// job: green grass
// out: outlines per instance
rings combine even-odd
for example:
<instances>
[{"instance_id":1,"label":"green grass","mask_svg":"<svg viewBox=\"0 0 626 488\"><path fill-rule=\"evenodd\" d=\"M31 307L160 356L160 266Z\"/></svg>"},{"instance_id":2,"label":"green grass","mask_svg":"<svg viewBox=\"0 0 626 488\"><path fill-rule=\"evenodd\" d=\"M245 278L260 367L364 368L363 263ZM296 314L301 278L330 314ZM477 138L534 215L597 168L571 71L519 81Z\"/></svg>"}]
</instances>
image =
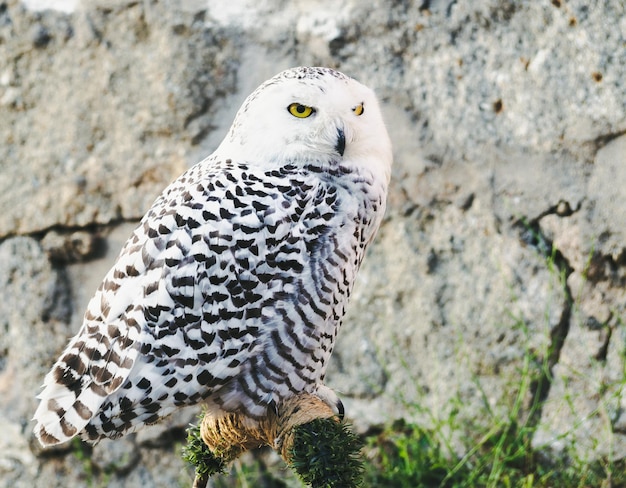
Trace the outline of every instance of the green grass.
<instances>
[{"instance_id":1,"label":"green grass","mask_svg":"<svg viewBox=\"0 0 626 488\"><path fill-rule=\"evenodd\" d=\"M533 445L533 438L539 422L540 404L535 402L527 405L537 374L534 355L527 351L517 384L511 390L516 393L504 413L497 414L484 401L484 415L479 421L473 422L456 418L459 406L452 409L449 417L437 420L435 415L429 415L430 428L400 420L383 427L375 434L367 437L365 453L367 459L363 486L384 488L477 487L547 488L551 487L568 488L602 487L609 488L626 487L626 460L615 460L608 456L594 460L580 459L572 436L565 433L544 446ZM550 449L550 443L557 441L565 447L557 454ZM463 443L453 447L452 435L456 433ZM413 405L414 412L424 412L420 405Z\"/></svg>"},{"instance_id":2,"label":"green grass","mask_svg":"<svg viewBox=\"0 0 626 488\"><path fill-rule=\"evenodd\" d=\"M561 323L550 332L550 346L545 350L534 350L531 346L531 334L522 318L510 316L511 326L522 332L524 353L516 374L499 401L496 412L489 403L477 376L474 380L475 386L483 396L483 410L476 420L460 419L458 414L464 403L459 395L452 400L449 415L443 418L418 404L404 403L408 419L414 413L427 418L429 427L398 420L366 438L366 462L364 487L425 488L435 487L588 488L626 488L626 460L613 458L609 402L618 403L626 387L626 341L620 349L621 377L595 391L611 391L612 395L603 394L595 411L583 414L576 411L575 398L585 394L567 385L567 377L574 375L582 383L593 383L594 379L584 377L570 366L566 377L560 378L566 389L562 407L569 409L569 417L581 419L571 426L571 432L562 433L540 445L532 441L542 421L542 411L549 389L555 380L553 368L558 362L563 341L574 318L581 297L568 288L567 277L572 270L561 254L550 244L545 250L538 249L555 281L555 296L564 297L565 303ZM574 431L584 420L585 416L601 418L608 433L606 451L610 454L594 459L582 459L577 448ZM626 327L619 318L611 333L621 332L626 340ZM559 450L551 449L554 442L560 445ZM598 370L606 367L599 361ZM534 239L543 242L543 235ZM565 320L567 329L560 326Z\"/></svg>"},{"instance_id":3,"label":"green grass","mask_svg":"<svg viewBox=\"0 0 626 488\"><path fill-rule=\"evenodd\" d=\"M624 462L611 462L606 459L585 463L570 459L551 459L530 445L530 431L512 422L485 433L465 456L458 458L444 451L437 432L423 429L417 425L400 423L390 426L378 435L369 439L370 461L367 466L364 486L387 488L468 487L512 487L521 488L558 487L562 488L605 487L626 487L626 466Z\"/></svg>"}]
</instances>

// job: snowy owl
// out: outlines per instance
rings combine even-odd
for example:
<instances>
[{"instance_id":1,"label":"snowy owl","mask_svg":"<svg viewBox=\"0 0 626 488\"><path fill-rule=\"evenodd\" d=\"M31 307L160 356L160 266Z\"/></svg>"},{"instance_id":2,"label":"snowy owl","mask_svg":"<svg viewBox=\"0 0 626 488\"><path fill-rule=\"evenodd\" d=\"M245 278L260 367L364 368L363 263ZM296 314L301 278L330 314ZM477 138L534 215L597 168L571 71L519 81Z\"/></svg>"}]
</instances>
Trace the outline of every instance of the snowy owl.
<instances>
[{"instance_id":1,"label":"snowy owl","mask_svg":"<svg viewBox=\"0 0 626 488\"><path fill-rule=\"evenodd\" d=\"M117 260L90 301L80 329L45 378L34 419L36 436L45 447L79 436L88 441L118 437L141 426L154 423L183 406L204 403L213 417L236 412L253 424L285 400L300 393L314 394L337 410L342 403L322 381L360 263L382 220L392 161L391 144L373 91L339 72L326 68L300 67L284 71L261 85L245 100L225 138L214 153L182 174L159 196L122 249Z\"/></svg>"}]
</instances>

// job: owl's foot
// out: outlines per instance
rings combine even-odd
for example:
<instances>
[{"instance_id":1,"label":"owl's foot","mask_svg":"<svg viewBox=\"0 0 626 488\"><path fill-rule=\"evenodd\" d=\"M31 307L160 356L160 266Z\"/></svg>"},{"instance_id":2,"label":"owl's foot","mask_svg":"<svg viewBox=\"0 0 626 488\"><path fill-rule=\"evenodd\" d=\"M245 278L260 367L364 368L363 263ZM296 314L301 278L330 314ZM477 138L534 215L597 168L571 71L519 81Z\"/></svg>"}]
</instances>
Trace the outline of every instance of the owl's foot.
<instances>
[{"instance_id":1,"label":"owl's foot","mask_svg":"<svg viewBox=\"0 0 626 488\"><path fill-rule=\"evenodd\" d=\"M268 409L267 417L251 425L250 420L243 415L230 413L219 417L205 415L194 441L196 450L203 453L209 461L209 469L196 463L196 480L194 487L206 486L206 481L211 474L222 471L223 467L246 450L267 444L277 450L289 466L296 471L303 481L313 487L340 486L348 488L358 486L362 465L359 455L361 441L338 417L343 415L343 406L333 391L323 386L314 394L304 393L281 402L276 409ZM196 442L200 437L204 446L198 446ZM188 461L193 462L193 456L185 456ZM200 460L205 459L201 456L195 457Z\"/></svg>"}]
</instances>

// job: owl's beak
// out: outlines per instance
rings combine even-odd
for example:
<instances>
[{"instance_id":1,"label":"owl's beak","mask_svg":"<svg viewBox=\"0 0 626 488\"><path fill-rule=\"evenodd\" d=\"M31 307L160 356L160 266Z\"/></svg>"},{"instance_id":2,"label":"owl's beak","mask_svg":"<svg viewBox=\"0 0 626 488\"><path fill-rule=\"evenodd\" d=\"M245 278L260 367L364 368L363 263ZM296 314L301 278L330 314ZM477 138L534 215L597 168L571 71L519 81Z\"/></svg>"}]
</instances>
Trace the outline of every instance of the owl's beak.
<instances>
[{"instance_id":1,"label":"owl's beak","mask_svg":"<svg viewBox=\"0 0 626 488\"><path fill-rule=\"evenodd\" d=\"M345 149L346 142L344 130L342 128L338 128L337 131L337 140L335 145L335 149L340 156L343 156Z\"/></svg>"}]
</instances>

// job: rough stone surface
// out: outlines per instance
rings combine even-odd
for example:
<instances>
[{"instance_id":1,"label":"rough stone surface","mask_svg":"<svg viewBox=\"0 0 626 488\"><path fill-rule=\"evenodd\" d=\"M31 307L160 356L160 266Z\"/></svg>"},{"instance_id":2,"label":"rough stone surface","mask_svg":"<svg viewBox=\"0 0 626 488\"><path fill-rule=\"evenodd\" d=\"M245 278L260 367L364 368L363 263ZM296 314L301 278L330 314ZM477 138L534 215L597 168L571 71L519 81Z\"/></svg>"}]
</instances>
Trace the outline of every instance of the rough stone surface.
<instances>
[{"instance_id":1,"label":"rough stone surface","mask_svg":"<svg viewBox=\"0 0 626 488\"><path fill-rule=\"evenodd\" d=\"M177 452L194 409L181 412L162 424L129 437L90 448L75 443L44 454L33 442L30 422L42 377L79 325L86 304L139 218L167 183L218 145L244 97L261 82L286 67L305 64L333 66L377 89L394 143L395 159L387 218L362 270L328 374L328 383L341 394L351 419L360 430L401 417L427 424L456 415L459 425L485 427L507 413L519 391L524 395L524 415L538 425L534 446L560 454L572 442L577 458L626 457L626 196L626 8L621 0L601 2L426 1L289 0L174 1L86 0L59 4L62 11L28 9L15 0L0 2L0 418L0 487L63 486L191 486L192 474ZM451 431L452 440L472 437L472 431ZM540 409L527 409L536 400Z\"/></svg>"}]
</instances>

